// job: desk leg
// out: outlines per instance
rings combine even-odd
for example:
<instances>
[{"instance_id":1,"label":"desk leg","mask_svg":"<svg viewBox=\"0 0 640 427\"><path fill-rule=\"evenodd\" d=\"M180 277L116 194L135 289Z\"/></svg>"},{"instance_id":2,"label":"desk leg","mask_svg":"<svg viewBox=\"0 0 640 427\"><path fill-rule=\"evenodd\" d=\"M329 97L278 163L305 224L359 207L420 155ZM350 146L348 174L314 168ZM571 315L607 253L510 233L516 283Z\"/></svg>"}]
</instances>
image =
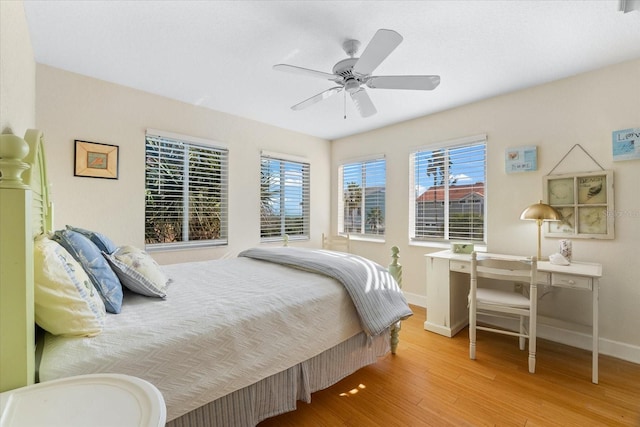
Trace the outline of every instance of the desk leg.
<instances>
[{"instance_id":1,"label":"desk leg","mask_svg":"<svg viewBox=\"0 0 640 427\"><path fill-rule=\"evenodd\" d=\"M592 293L593 299L593 326L592 337L593 341L592 348L592 381L594 384L598 384L598 368L599 346L599 279L594 277L593 284L593 289Z\"/></svg>"}]
</instances>

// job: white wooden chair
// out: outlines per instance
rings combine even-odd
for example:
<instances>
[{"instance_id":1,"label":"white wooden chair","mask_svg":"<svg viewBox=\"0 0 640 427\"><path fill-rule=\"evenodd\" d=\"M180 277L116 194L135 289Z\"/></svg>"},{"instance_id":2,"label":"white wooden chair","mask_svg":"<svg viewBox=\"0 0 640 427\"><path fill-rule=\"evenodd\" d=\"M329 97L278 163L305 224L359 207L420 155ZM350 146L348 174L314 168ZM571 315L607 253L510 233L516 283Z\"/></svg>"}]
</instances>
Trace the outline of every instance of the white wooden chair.
<instances>
[{"instance_id":1,"label":"white wooden chair","mask_svg":"<svg viewBox=\"0 0 640 427\"><path fill-rule=\"evenodd\" d=\"M350 237L348 233L345 235L335 235L331 236L324 233L322 233L322 248L325 249L339 251L343 252L350 253Z\"/></svg>"},{"instance_id":2,"label":"white wooden chair","mask_svg":"<svg viewBox=\"0 0 640 427\"><path fill-rule=\"evenodd\" d=\"M525 350L525 340L529 339L529 350L528 365L530 374L535 372L536 354L537 286L536 280L537 270L537 258L533 257L514 260L492 259L477 259L477 254L473 251L472 256L469 301L469 321L470 359L476 359L476 331L480 330L494 332L519 337L519 345L521 350ZM519 331L477 325L477 314L481 314L500 317L516 317L519 321ZM501 289L478 288L478 278L485 278L494 279ZM529 284L528 296L523 292L524 288L519 292L515 290L515 283Z\"/></svg>"}]
</instances>

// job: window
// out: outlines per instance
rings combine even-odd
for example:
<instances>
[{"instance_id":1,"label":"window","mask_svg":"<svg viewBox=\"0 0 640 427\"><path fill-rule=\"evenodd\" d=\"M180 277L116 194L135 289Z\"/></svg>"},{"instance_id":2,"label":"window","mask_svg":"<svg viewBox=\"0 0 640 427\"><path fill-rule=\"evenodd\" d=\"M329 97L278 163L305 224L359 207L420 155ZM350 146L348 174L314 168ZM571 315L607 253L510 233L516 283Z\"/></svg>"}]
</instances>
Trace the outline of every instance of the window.
<instances>
[{"instance_id":1,"label":"window","mask_svg":"<svg viewBox=\"0 0 640 427\"><path fill-rule=\"evenodd\" d=\"M282 240L285 233L292 240L309 238L310 196L310 163L282 159L280 155L263 153L261 157L261 211L260 228L262 241Z\"/></svg>"},{"instance_id":2,"label":"window","mask_svg":"<svg viewBox=\"0 0 640 427\"><path fill-rule=\"evenodd\" d=\"M443 241L458 240L480 242L485 242L485 214L486 136L482 135L449 142L422 149L411 154L410 225L410 233L413 241Z\"/></svg>"},{"instance_id":3,"label":"window","mask_svg":"<svg viewBox=\"0 0 640 427\"><path fill-rule=\"evenodd\" d=\"M146 139L145 190L146 194L145 213L145 242L147 248L152 249L218 245L227 243L227 184L228 150L210 145L207 141L181 136L147 132Z\"/></svg>"},{"instance_id":4,"label":"window","mask_svg":"<svg viewBox=\"0 0 640 427\"><path fill-rule=\"evenodd\" d=\"M339 233L352 233L365 235L384 236L385 230L386 162L384 157L360 162L349 163L339 166L339 193L341 197L338 204L339 208L338 217Z\"/></svg>"}]
</instances>

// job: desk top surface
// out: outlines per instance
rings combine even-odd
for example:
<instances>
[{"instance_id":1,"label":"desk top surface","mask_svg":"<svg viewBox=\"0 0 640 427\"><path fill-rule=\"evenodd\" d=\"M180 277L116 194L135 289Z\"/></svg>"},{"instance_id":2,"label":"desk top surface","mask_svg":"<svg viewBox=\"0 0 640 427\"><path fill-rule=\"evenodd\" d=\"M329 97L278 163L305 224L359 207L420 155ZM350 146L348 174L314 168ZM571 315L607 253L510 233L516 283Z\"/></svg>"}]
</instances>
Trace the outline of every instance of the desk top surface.
<instances>
[{"instance_id":1,"label":"desk top surface","mask_svg":"<svg viewBox=\"0 0 640 427\"><path fill-rule=\"evenodd\" d=\"M602 265L598 263L582 262L573 261L568 265L559 265L553 264L548 261L538 261L538 271L557 273L561 273L584 276L595 277L602 277ZM466 254L454 253L450 250L445 250L427 254L426 257L463 261L471 262L471 254ZM479 259L486 258L506 259L509 260L524 258L521 256L481 252L477 252Z\"/></svg>"}]
</instances>

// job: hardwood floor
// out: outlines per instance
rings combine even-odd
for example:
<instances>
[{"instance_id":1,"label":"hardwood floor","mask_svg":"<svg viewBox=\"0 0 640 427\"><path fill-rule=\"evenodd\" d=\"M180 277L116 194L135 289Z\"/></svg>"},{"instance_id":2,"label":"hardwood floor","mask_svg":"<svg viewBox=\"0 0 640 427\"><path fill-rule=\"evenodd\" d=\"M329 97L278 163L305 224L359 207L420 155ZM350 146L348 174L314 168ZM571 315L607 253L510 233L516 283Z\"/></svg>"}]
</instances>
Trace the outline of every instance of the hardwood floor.
<instances>
[{"instance_id":1,"label":"hardwood floor","mask_svg":"<svg viewBox=\"0 0 640 427\"><path fill-rule=\"evenodd\" d=\"M479 331L477 361L468 359L468 332L466 328L453 338L447 338L424 330L425 309L413 306L414 316L403 323L397 355L389 354L375 364L364 368L331 387L313 394L311 404L298 402L298 410L263 421L259 426L464 426L640 426L640 365L600 355L600 385L591 384L591 352L544 340L538 340L537 365L535 375L527 372L527 353L518 350L517 338Z\"/></svg>"}]
</instances>

